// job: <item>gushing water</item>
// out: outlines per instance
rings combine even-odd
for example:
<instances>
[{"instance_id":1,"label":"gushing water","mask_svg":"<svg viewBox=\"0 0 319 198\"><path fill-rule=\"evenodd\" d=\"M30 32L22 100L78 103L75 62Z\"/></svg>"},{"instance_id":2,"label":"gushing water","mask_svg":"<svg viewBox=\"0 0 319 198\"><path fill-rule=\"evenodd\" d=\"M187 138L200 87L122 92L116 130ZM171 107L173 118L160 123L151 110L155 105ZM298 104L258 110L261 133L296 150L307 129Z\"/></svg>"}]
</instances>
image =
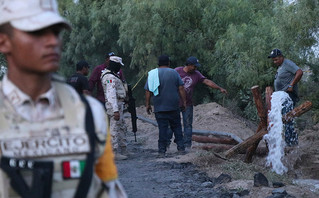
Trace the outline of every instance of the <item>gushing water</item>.
<instances>
[{"instance_id":1,"label":"gushing water","mask_svg":"<svg viewBox=\"0 0 319 198\"><path fill-rule=\"evenodd\" d=\"M271 110L268 114L269 123L268 128L268 134L264 135L263 139L267 141L269 150L269 153L266 159L266 166L272 166L272 170L281 175L288 171L288 170L281 161L284 155L284 148L286 144L283 138L284 128L282 120L282 110L284 102L288 101L287 105L291 105L292 101L287 93L283 91L277 91L272 94L271 105Z\"/></svg>"}]
</instances>

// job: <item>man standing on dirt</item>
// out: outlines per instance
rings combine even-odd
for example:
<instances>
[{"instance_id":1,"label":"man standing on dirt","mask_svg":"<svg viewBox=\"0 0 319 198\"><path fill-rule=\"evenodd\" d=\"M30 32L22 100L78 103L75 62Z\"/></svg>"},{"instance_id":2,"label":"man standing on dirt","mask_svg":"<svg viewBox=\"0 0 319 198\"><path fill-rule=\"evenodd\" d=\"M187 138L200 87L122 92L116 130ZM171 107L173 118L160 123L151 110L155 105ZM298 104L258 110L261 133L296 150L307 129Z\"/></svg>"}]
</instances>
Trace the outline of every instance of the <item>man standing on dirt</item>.
<instances>
[{"instance_id":1,"label":"man standing on dirt","mask_svg":"<svg viewBox=\"0 0 319 198\"><path fill-rule=\"evenodd\" d=\"M127 135L127 126L124 119L124 106L127 95L124 82L119 78L118 73L123 65L124 66L123 62L121 57L115 56L111 56L109 59L109 65L106 69L102 70L101 78L101 82L103 87L105 98L105 106L107 111L108 119L110 120L113 149L116 155L115 158L119 160L124 160L128 158L126 133Z\"/></svg>"},{"instance_id":2,"label":"man standing on dirt","mask_svg":"<svg viewBox=\"0 0 319 198\"><path fill-rule=\"evenodd\" d=\"M75 73L67 80L68 84L69 84L74 87L79 94L89 94L88 87L88 80L86 76L88 75L89 71L89 65L86 61L82 60L83 61L79 61L76 65L76 73Z\"/></svg>"},{"instance_id":3,"label":"man standing on dirt","mask_svg":"<svg viewBox=\"0 0 319 198\"><path fill-rule=\"evenodd\" d=\"M175 68L184 83L184 86L186 94L186 108L184 112L182 112L183 119L184 133L184 144L186 148L186 150L190 149L192 144L192 133L193 113L193 104L192 100L194 88L195 88L196 84L201 83L202 83L214 89L218 89L221 93L227 94L227 91L212 81L208 79L200 73L197 69L197 68L201 66L197 58L193 56L190 56L186 61L186 62L185 66L183 66ZM172 137L172 134L170 134L170 137Z\"/></svg>"},{"instance_id":4,"label":"man standing on dirt","mask_svg":"<svg viewBox=\"0 0 319 198\"><path fill-rule=\"evenodd\" d=\"M184 153L185 149L183 141L182 127L181 124L179 104L179 94L182 102L182 108L184 108L186 104L186 98L182 80L178 74L175 70L170 68L170 61L168 55L161 55L158 59L158 68L151 70L148 74L148 78L144 88L146 90L145 94L146 102L146 110L149 115L152 110L150 103L151 96L153 96L154 111L157 122L158 123L159 131L158 149L159 157L165 157L167 141L168 141L168 132L170 127L174 134L177 147L179 153Z\"/></svg>"},{"instance_id":5,"label":"man standing on dirt","mask_svg":"<svg viewBox=\"0 0 319 198\"><path fill-rule=\"evenodd\" d=\"M278 67L274 82L275 91L284 91L288 94L292 101L292 105L289 105L289 102L287 101L284 102L282 112L283 115L291 111L299 100L298 93L298 88L297 84L300 80L302 78L303 72L294 62L288 59L285 59L282 53L279 49L273 49L268 57L272 59L274 65ZM298 145L298 135L294 129L293 121L285 123L285 140L288 146Z\"/></svg>"}]
</instances>

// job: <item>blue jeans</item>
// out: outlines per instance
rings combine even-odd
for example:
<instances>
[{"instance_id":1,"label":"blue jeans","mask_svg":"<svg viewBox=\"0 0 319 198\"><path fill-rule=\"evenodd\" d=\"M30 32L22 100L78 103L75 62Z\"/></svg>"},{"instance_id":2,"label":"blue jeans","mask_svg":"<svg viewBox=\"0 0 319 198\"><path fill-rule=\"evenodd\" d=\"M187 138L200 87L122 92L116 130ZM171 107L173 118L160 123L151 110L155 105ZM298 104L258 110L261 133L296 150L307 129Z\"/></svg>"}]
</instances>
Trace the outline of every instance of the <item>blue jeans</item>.
<instances>
[{"instance_id":1,"label":"blue jeans","mask_svg":"<svg viewBox=\"0 0 319 198\"><path fill-rule=\"evenodd\" d=\"M184 146L187 147L191 147L192 143L192 132L193 114L193 106L187 106L184 112L182 112L183 122L184 134L183 132L184 140L183 138ZM173 132L170 130L169 129L168 135L168 139L167 144L169 145L173 136ZM176 139L174 141L176 144Z\"/></svg>"},{"instance_id":2,"label":"blue jeans","mask_svg":"<svg viewBox=\"0 0 319 198\"><path fill-rule=\"evenodd\" d=\"M187 106L184 112L182 112L183 121L184 133L184 143L185 147L191 147L192 143L192 132L193 114L193 106Z\"/></svg>"},{"instance_id":3,"label":"blue jeans","mask_svg":"<svg viewBox=\"0 0 319 198\"><path fill-rule=\"evenodd\" d=\"M180 118L180 112L181 111L177 110L176 111L158 112L154 113L157 121L159 130L158 151L160 153L165 153L168 140L169 140L169 127L173 132L175 137L175 141L177 145L177 149L182 151L185 150L184 144L183 141L183 136L181 123Z\"/></svg>"}]
</instances>

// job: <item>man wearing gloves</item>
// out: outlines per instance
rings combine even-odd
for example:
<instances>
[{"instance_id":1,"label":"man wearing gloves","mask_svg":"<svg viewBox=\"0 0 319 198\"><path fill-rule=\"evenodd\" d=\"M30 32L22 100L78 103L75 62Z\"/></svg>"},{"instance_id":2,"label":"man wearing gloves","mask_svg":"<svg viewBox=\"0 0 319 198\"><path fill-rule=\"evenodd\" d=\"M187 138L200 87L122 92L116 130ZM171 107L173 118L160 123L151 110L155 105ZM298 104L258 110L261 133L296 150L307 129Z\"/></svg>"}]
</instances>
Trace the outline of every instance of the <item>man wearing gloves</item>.
<instances>
[{"instance_id":1,"label":"man wearing gloves","mask_svg":"<svg viewBox=\"0 0 319 198\"><path fill-rule=\"evenodd\" d=\"M70 24L60 16L56 0L0 0L0 52L4 54L7 60L8 72L0 83L0 155L1 159L0 168L0 198L27 197L38 198L49 197L53 198L70 197L126 197L124 190L118 180L109 138L107 138L104 153L97 163L96 156L100 155L96 147L98 138L107 136L107 126L104 109L98 101L88 96L81 96L67 84L55 78L54 73L58 70L62 46L60 32L64 29L70 29Z\"/></svg>"}]
</instances>

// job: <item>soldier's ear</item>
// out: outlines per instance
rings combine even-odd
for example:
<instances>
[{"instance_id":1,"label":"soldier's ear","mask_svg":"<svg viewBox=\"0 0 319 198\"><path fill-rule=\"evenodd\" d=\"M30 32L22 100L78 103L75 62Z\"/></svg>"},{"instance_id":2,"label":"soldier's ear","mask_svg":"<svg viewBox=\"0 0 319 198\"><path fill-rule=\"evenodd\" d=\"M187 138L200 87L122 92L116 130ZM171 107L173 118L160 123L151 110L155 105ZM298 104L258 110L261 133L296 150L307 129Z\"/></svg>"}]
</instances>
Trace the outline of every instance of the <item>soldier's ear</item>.
<instances>
[{"instance_id":1,"label":"soldier's ear","mask_svg":"<svg viewBox=\"0 0 319 198\"><path fill-rule=\"evenodd\" d=\"M11 43L10 39L8 35L3 33L0 33L0 52L4 54L8 54L10 52L11 48Z\"/></svg>"}]
</instances>

